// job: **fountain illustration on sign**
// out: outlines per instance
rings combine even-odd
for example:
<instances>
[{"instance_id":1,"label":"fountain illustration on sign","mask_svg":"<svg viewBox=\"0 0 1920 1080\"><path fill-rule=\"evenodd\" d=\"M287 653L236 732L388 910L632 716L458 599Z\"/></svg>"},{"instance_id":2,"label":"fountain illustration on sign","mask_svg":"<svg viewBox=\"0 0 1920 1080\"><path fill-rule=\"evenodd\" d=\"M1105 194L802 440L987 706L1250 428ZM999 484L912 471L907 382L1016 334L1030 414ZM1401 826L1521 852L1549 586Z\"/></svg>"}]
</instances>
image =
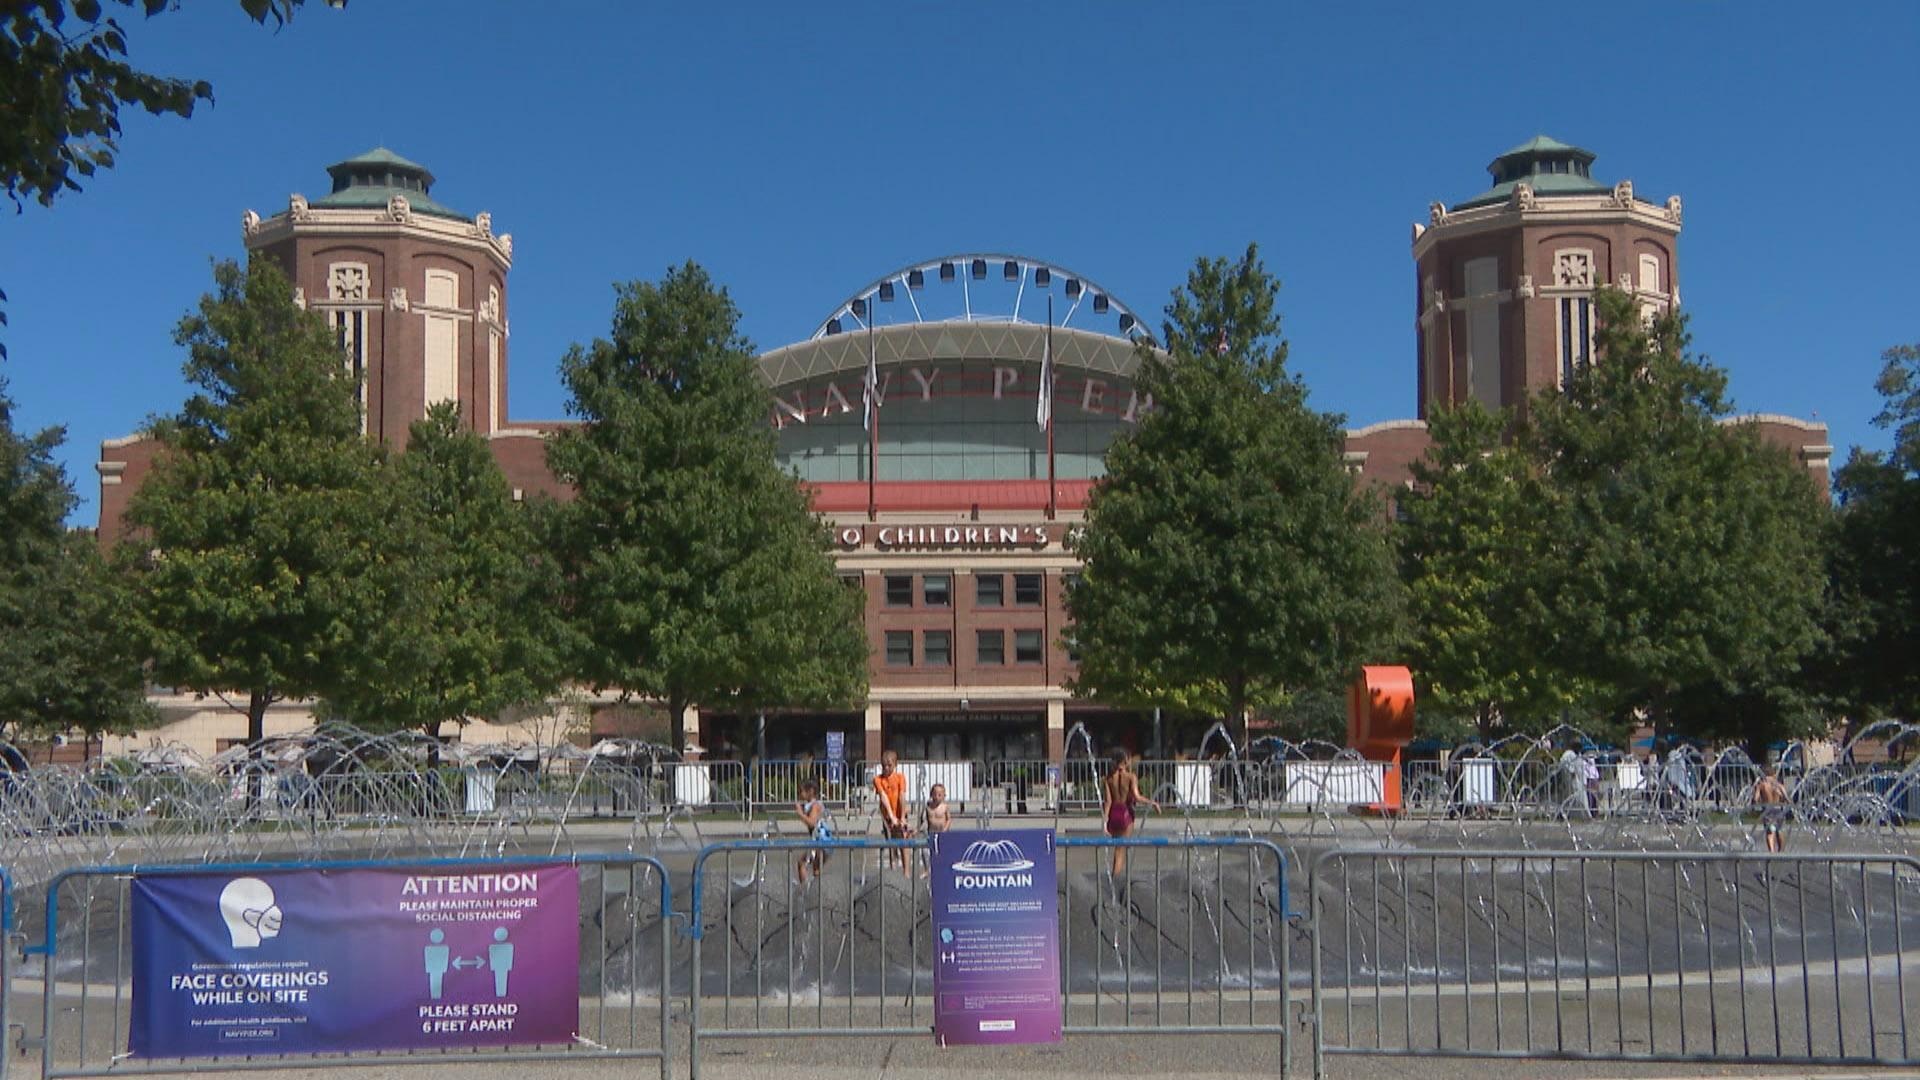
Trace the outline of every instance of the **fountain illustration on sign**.
<instances>
[{"instance_id":1,"label":"fountain illustration on sign","mask_svg":"<svg viewBox=\"0 0 1920 1080\"><path fill-rule=\"evenodd\" d=\"M969 845L964 851L961 858L952 865L955 870L970 873L984 874L1005 873L1028 869L1035 865L1013 841L977 841Z\"/></svg>"}]
</instances>

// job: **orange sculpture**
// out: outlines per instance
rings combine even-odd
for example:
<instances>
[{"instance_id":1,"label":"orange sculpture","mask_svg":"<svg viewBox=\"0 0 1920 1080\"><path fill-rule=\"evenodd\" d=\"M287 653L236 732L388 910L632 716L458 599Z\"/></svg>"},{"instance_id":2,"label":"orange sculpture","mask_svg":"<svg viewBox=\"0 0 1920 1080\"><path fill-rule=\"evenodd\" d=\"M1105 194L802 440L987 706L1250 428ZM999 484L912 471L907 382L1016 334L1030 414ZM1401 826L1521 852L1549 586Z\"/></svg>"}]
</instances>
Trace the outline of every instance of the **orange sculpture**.
<instances>
[{"instance_id":1,"label":"orange sculpture","mask_svg":"<svg viewBox=\"0 0 1920 1080\"><path fill-rule=\"evenodd\" d=\"M1385 763L1381 802L1372 806L1381 813L1398 814L1402 808L1401 775L1401 751L1412 740L1414 720L1414 690L1410 670L1403 666L1365 666L1350 688L1348 699L1348 745L1370 761Z\"/></svg>"}]
</instances>

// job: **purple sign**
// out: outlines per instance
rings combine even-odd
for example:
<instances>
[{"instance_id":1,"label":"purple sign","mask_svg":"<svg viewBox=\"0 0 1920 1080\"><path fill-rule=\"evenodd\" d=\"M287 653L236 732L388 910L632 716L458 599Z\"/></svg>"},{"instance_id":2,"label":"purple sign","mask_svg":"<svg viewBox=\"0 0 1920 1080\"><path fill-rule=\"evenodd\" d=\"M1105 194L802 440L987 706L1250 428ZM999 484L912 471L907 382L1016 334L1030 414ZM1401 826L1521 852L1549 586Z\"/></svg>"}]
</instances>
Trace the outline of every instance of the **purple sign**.
<instances>
[{"instance_id":1,"label":"purple sign","mask_svg":"<svg viewBox=\"0 0 1920 1080\"><path fill-rule=\"evenodd\" d=\"M932 924L934 939L934 1032L941 1045L1059 1042L1062 1036L1058 905L1053 831L1037 829L936 833L930 837L932 856Z\"/></svg>"},{"instance_id":2,"label":"purple sign","mask_svg":"<svg viewBox=\"0 0 1920 1080\"><path fill-rule=\"evenodd\" d=\"M205 1057L383 1049L452 1049L573 1041L579 1026L578 868L564 864L496 864L136 876L132 891L133 980L129 1052L136 1057Z\"/></svg>"}]
</instances>

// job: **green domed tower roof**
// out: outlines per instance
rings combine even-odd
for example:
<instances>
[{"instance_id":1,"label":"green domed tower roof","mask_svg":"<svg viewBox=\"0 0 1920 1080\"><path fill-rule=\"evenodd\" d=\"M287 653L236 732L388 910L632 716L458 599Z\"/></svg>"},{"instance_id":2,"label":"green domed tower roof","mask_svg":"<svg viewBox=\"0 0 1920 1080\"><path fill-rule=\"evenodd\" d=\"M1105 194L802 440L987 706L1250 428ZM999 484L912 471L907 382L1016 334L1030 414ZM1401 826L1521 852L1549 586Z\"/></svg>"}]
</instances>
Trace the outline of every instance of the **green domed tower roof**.
<instances>
[{"instance_id":1,"label":"green domed tower roof","mask_svg":"<svg viewBox=\"0 0 1920 1080\"><path fill-rule=\"evenodd\" d=\"M413 212L462 221L473 219L432 200L428 194L435 179L428 169L383 147L379 147L331 166L327 170L333 181L332 193L311 202L315 209L384 209L393 195L405 196Z\"/></svg>"},{"instance_id":2,"label":"green domed tower roof","mask_svg":"<svg viewBox=\"0 0 1920 1080\"><path fill-rule=\"evenodd\" d=\"M1537 136L1499 155L1487 168L1494 181L1494 187L1452 207L1458 210L1500 203L1510 198L1515 185L1523 181L1532 186L1536 196L1545 198L1603 193L1610 189L1590 176L1590 166L1597 157L1591 151L1564 143L1544 135Z\"/></svg>"}]
</instances>

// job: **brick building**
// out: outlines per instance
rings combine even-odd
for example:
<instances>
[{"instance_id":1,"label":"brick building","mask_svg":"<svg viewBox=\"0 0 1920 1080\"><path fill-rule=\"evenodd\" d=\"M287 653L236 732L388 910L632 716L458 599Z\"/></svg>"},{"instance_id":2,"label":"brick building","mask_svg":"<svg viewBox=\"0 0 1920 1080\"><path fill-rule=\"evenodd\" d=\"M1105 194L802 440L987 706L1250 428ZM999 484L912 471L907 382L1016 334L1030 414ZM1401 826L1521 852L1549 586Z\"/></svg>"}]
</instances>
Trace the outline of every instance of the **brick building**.
<instances>
[{"instance_id":1,"label":"brick building","mask_svg":"<svg viewBox=\"0 0 1920 1080\"><path fill-rule=\"evenodd\" d=\"M900 268L856 290L804 339L761 356L781 458L813 490L815 508L832 523L841 575L865 593L871 696L858 711L758 718L689 714L680 721L700 745L763 746L771 757L824 753L829 733L839 732L850 756L876 757L884 743L911 759L1060 760L1071 726L1084 723L1098 744L1149 748L1146 718L1078 701L1064 688L1074 664L1061 642L1066 584L1077 568L1063 541L1082 515L1108 443L1150 407L1131 386L1143 325L1129 308L1086 276L1039 260L1001 254L957 254ZM1593 290L1612 282L1655 310L1679 303L1680 198L1646 202L1626 180L1609 186L1593 178L1591 152L1539 137L1494 159L1490 189L1450 206L1435 202L1424 225L1414 225L1413 418L1376 423L1347 432L1346 460L1363 478L1398 490L1427 444L1427 410L1471 397L1498 408L1554 388L1591 355ZM245 213L244 244L285 264L301 302L333 326L348 364L364 374L367 433L397 446L430 405L452 399L490 445L516 493L563 494L545 467L544 440L559 422L511 422L506 413L510 237L493 233L490 214L465 215L434 202L426 168L380 149L331 167L332 192L310 201L297 194L272 218ZM127 498L151 463L153 443L138 435L101 446L101 539L118 539ZM1789 448L1824 487L1831 450L1824 425L1781 416L1747 416L1770 440ZM1038 421L1038 388L1048 352L1055 368L1051 439ZM882 403L873 436L861 402L870 359Z\"/></svg>"}]
</instances>

